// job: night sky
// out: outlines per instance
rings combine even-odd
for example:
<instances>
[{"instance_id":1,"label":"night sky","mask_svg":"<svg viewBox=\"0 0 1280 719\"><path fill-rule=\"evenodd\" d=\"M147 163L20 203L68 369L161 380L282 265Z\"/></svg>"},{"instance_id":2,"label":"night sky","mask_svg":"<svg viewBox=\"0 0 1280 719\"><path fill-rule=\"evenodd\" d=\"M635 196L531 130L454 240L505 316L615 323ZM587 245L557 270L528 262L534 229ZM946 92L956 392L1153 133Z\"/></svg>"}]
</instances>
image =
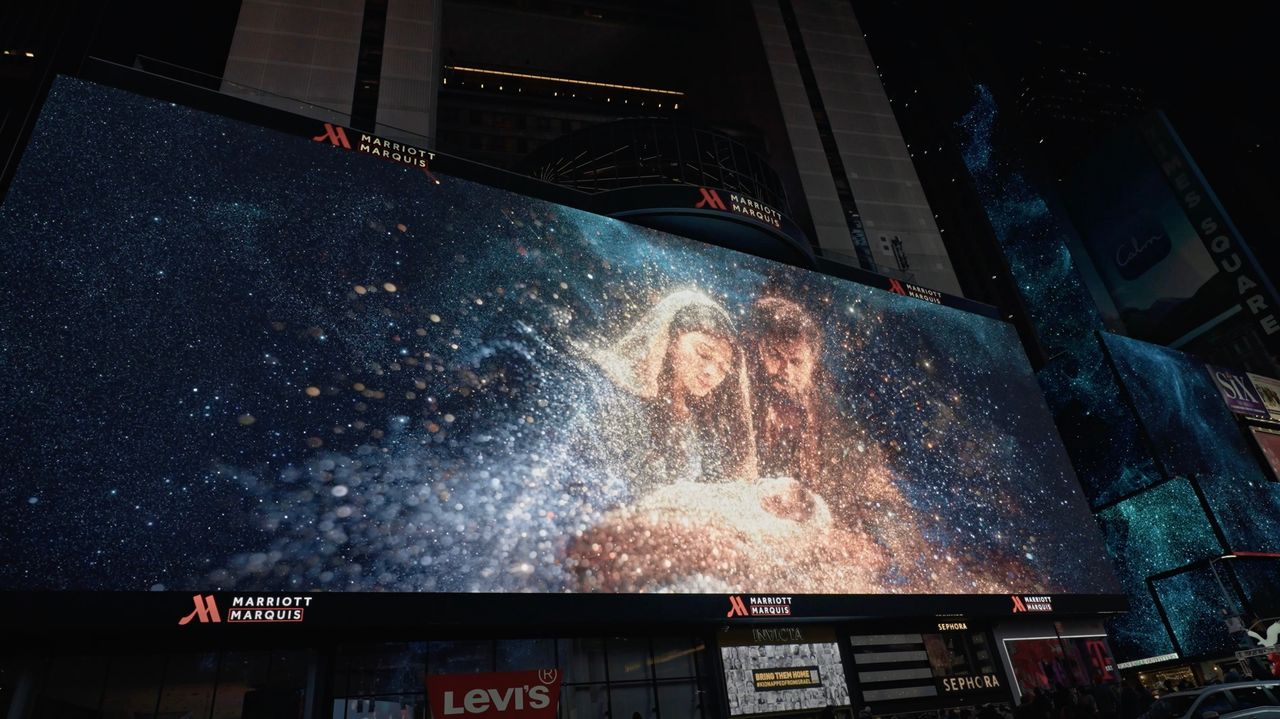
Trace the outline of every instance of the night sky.
<instances>
[{"instance_id":1,"label":"night sky","mask_svg":"<svg viewBox=\"0 0 1280 719\"><path fill-rule=\"evenodd\" d=\"M876 444L930 554L893 563L868 585L828 591L1116 591L1102 547L1015 333L1007 324L442 176L438 185L421 171L80 81L58 81L0 216L0 279L5 459L11 479L2 489L9 560L0 570L4 588L167 589L207 588L438 591L576 591L578 579L563 559L567 542L642 498L601 493L583 500L565 492L588 469L568 450L589 383L579 347L619 337L665 294L692 287L738 318L767 287L801 299L823 326L830 395L839 399L843 418ZM763 563L758 579L687 577L645 591L736 590L806 586L805 569ZM981 575L992 556L1025 569L1002 577ZM732 482L716 489L731 499L756 486ZM797 543L821 541L788 524ZM881 540L877 562L894 553ZM708 496L694 487L691 504Z\"/></svg>"}]
</instances>

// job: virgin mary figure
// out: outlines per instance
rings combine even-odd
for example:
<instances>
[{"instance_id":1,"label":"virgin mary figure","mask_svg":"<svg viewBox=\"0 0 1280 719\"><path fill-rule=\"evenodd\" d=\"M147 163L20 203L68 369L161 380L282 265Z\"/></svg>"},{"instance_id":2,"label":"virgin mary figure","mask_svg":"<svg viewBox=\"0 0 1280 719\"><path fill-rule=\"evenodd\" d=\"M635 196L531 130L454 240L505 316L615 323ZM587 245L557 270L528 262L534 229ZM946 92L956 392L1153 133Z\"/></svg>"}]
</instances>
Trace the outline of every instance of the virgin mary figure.
<instances>
[{"instance_id":1,"label":"virgin mary figure","mask_svg":"<svg viewBox=\"0 0 1280 719\"><path fill-rule=\"evenodd\" d=\"M660 486L677 482L720 482L757 476L746 361L729 312L702 292L685 289L671 292L648 310L623 335L586 350L593 387L575 422L576 442L591 473L603 473L622 482L632 500Z\"/></svg>"}]
</instances>

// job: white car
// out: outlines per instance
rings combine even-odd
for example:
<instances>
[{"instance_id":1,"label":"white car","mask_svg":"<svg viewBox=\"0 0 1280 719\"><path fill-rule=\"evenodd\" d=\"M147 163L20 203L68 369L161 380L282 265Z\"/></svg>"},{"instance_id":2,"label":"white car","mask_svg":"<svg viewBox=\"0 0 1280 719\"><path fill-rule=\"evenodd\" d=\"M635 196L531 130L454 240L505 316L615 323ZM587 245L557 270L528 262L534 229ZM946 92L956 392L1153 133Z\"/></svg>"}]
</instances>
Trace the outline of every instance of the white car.
<instances>
[{"instance_id":1,"label":"white car","mask_svg":"<svg viewBox=\"0 0 1280 719\"><path fill-rule=\"evenodd\" d=\"M1167 694L1154 703L1140 719L1280 719L1280 680L1264 680L1210 685L1192 690Z\"/></svg>"}]
</instances>

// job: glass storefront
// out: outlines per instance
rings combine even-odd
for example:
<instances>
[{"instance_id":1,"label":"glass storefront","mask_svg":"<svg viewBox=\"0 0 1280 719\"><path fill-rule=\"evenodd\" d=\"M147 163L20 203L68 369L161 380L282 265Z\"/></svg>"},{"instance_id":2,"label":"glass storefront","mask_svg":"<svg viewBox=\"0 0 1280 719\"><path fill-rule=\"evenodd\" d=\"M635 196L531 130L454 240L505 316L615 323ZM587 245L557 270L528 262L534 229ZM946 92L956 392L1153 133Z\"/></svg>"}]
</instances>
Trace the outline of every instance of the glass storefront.
<instances>
[{"instance_id":1,"label":"glass storefront","mask_svg":"<svg viewBox=\"0 0 1280 719\"><path fill-rule=\"evenodd\" d=\"M55 656L33 672L37 678L31 718L100 717L107 719L137 719L141 717L188 717L192 719L248 719L254 717L298 717L306 710L309 686L318 698L331 697L333 719L424 719L428 716L425 678L431 675L522 671L559 668L563 671L558 717L562 719L703 719L717 713L708 703L706 649L704 641L690 637L611 637L344 643L333 648L327 673L325 652L298 650L184 652L106 656L74 654ZM12 666L3 666L4 695L6 699L18 674ZM309 676L318 671L328 675L327 691L323 680L309 682Z\"/></svg>"},{"instance_id":2,"label":"glass storefront","mask_svg":"<svg viewBox=\"0 0 1280 719\"><path fill-rule=\"evenodd\" d=\"M139 636L35 650L33 643L0 659L0 719L54 719L90 717L109 719L252 719L272 717L311 719L722 719L741 716L795 719L896 717L969 708L972 715L1008 708L1021 686L1086 687L1115 679L1103 637L1086 634L1035 635L1042 623L987 624L951 618L868 623L747 623L657 628L653 636L567 636L572 628L559 628L560 636L497 638L453 633L434 638L387 642L389 630L291 633L276 635L294 646L280 646L276 636L259 634L255 645L209 634L205 645ZM516 705L505 699L539 684L549 688L553 703Z\"/></svg>"}]
</instances>

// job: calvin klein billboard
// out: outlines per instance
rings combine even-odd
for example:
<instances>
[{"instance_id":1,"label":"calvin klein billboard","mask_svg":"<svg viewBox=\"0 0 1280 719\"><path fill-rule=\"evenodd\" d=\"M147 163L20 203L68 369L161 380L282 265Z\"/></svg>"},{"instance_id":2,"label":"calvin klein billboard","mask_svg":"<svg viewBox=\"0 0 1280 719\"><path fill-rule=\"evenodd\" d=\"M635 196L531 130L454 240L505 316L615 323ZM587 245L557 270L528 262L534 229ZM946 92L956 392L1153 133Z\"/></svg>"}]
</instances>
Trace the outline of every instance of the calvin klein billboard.
<instances>
[{"instance_id":1,"label":"calvin klein billboard","mask_svg":"<svg viewBox=\"0 0 1280 719\"><path fill-rule=\"evenodd\" d=\"M486 186L85 82L58 80L0 215L4 431L8 447L5 524L26 529L9 540L0 583L6 589L615 593L1115 594L1117 586L1014 330L1002 322L694 242Z\"/></svg>"}]
</instances>

